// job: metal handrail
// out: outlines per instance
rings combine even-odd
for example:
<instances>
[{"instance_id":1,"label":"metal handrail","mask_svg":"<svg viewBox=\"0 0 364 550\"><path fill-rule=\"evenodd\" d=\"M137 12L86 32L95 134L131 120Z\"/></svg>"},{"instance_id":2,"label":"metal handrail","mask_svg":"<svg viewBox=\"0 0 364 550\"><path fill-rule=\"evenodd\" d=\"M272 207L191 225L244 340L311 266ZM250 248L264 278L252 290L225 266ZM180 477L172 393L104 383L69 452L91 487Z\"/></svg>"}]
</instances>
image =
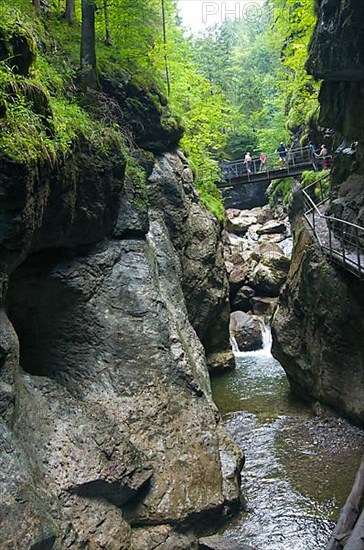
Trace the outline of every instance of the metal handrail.
<instances>
[{"instance_id":1,"label":"metal handrail","mask_svg":"<svg viewBox=\"0 0 364 550\"><path fill-rule=\"evenodd\" d=\"M289 176L290 170L296 170L301 167L311 165L316 171L322 168L325 161L332 156L321 157L315 154L310 146L288 150L284 154L286 160L281 159L282 152L276 151L266 156L266 161L262 167L260 157L253 157L251 163L247 164L245 160L241 159L233 161L223 161L221 167L222 179L230 181L237 178L245 177L249 181L251 176L257 174L265 174L269 180L270 171L277 169L285 169ZM272 158L274 158L274 164L270 163Z\"/></svg>"},{"instance_id":2,"label":"metal handrail","mask_svg":"<svg viewBox=\"0 0 364 550\"><path fill-rule=\"evenodd\" d=\"M324 181L329 179L329 174L317 180L303 189L302 191L305 209L304 216L312 229L316 239L323 251L329 254L330 260L339 264L352 273L361 278L364 276L364 228L351 222L329 215L322 213L323 206L329 199L328 187L324 190L322 184ZM317 197L316 187L319 186L321 195L318 203L314 202ZM327 193L323 197L323 191Z\"/></svg>"}]
</instances>

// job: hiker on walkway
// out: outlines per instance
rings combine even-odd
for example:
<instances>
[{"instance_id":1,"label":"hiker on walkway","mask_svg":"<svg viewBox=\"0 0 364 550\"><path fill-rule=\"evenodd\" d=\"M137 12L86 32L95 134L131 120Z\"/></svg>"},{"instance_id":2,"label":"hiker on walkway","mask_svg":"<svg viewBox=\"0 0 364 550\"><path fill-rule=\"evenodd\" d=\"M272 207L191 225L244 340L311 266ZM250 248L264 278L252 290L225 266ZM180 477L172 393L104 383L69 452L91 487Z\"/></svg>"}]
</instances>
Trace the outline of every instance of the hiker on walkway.
<instances>
[{"instance_id":1,"label":"hiker on walkway","mask_svg":"<svg viewBox=\"0 0 364 550\"><path fill-rule=\"evenodd\" d=\"M329 169L330 167L330 158L328 152L328 148L323 144L321 147L320 153L319 153L318 157L322 159L323 159L323 168L325 169Z\"/></svg>"},{"instance_id":2,"label":"hiker on walkway","mask_svg":"<svg viewBox=\"0 0 364 550\"><path fill-rule=\"evenodd\" d=\"M265 169L266 165L266 155L262 152L260 155L259 159L260 161L260 166L259 171L261 172Z\"/></svg>"},{"instance_id":3,"label":"hiker on walkway","mask_svg":"<svg viewBox=\"0 0 364 550\"><path fill-rule=\"evenodd\" d=\"M313 158L315 158L316 154L316 149L317 149L313 142L311 141L309 141L309 150L312 157Z\"/></svg>"},{"instance_id":4,"label":"hiker on walkway","mask_svg":"<svg viewBox=\"0 0 364 550\"><path fill-rule=\"evenodd\" d=\"M276 152L278 152L280 160L280 163L281 167L285 165L286 163L287 155L287 151L285 146L283 142L281 142Z\"/></svg>"},{"instance_id":5,"label":"hiker on walkway","mask_svg":"<svg viewBox=\"0 0 364 550\"><path fill-rule=\"evenodd\" d=\"M245 162L246 169L248 173L251 173L252 159L252 158L249 151L245 155L244 160L244 164Z\"/></svg>"}]
</instances>

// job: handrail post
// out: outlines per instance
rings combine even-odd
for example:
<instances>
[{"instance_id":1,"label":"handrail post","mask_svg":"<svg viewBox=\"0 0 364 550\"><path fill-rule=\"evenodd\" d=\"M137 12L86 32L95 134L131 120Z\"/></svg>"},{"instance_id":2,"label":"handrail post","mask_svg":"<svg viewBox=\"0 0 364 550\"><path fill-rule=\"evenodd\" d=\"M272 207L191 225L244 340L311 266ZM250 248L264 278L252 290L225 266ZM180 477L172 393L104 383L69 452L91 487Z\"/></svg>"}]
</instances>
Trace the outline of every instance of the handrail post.
<instances>
[{"instance_id":1,"label":"handrail post","mask_svg":"<svg viewBox=\"0 0 364 550\"><path fill-rule=\"evenodd\" d=\"M341 238L342 252L344 267L346 264L345 248L344 237L344 224L342 223L340 224L341 228Z\"/></svg>"},{"instance_id":2,"label":"handrail post","mask_svg":"<svg viewBox=\"0 0 364 550\"><path fill-rule=\"evenodd\" d=\"M329 247L330 261L332 261L333 254L332 253L332 234L331 223L331 219L328 220L329 238Z\"/></svg>"},{"instance_id":3,"label":"handrail post","mask_svg":"<svg viewBox=\"0 0 364 550\"><path fill-rule=\"evenodd\" d=\"M316 235L316 231L315 214L315 208L312 209L312 214L313 214L312 216L313 230L315 237Z\"/></svg>"},{"instance_id":4,"label":"handrail post","mask_svg":"<svg viewBox=\"0 0 364 550\"><path fill-rule=\"evenodd\" d=\"M355 227L355 232L356 248L357 256L358 268L360 279L361 277L361 266L360 251L359 240L358 229L359 228Z\"/></svg>"}]
</instances>

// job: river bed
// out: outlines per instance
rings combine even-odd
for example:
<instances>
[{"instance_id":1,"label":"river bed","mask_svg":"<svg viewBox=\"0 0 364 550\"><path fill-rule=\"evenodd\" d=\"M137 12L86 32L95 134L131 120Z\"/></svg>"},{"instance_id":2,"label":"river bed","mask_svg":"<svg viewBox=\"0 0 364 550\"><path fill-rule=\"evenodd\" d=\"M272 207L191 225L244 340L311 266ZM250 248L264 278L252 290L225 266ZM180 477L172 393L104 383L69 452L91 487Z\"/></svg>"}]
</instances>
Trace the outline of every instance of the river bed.
<instances>
[{"instance_id":1,"label":"river bed","mask_svg":"<svg viewBox=\"0 0 364 550\"><path fill-rule=\"evenodd\" d=\"M341 419L323 416L315 416L307 406L294 400L290 394L288 382L283 369L270 353L270 345L266 338L265 349L255 352L236 354L236 370L212 379L214 399L222 415L227 428L246 455L246 463L242 473L242 490L247 502L247 510L235 517L221 533L228 537L249 545L258 550L317 550L325 547L339 512L351 488L362 455L364 444L364 432Z\"/></svg>"}]
</instances>

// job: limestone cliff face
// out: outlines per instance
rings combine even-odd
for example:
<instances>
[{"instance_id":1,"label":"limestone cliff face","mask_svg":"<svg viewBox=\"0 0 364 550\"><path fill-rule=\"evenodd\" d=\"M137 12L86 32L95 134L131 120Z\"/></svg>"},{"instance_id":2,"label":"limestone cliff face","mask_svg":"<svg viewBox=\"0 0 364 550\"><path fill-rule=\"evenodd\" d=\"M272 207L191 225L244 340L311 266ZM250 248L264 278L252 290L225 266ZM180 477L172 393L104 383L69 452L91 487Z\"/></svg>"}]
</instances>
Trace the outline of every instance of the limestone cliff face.
<instances>
[{"instance_id":1,"label":"limestone cliff face","mask_svg":"<svg viewBox=\"0 0 364 550\"><path fill-rule=\"evenodd\" d=\"M191 531L228 512L239 504L238 476L243 459L219 424L219 415L212 400L204 350L196 330L208 351L222 351L227 341L227 286L217 222L199 203L188 164L181 153L159 154L150 170L146 202L141 202L131 180L123 185L124 161L118 154L93 164L80 146L66 165L27 173L24 167L4 164L1 179L3 224L1 250L3 293L0 340L0 465L2 489L0 508L2 517L1 544L5 548L121 548L139 550L169 544L171 548L195 548L191 534L178 534L172 529Z\"/></svg>"},{"instance_id":2,"label":"limestone cliff face","mask_svg":"<svg viewBox=\"0 0 364 550\"><path fill-rule=\"evenodd\" d=\"M317 247L308 228L301 221L295 229L295 246L288 281L280 300L273 324L273 353L283 365L295 392L305 399L319 400L359 423L364 424L364 350L363 346L364 328L362 321L364 302L364 287L362 281L330 264ZM364 110L364 64L364 3L356 0L319 0L318 4L318 21L312 42L308 68L311 73L324 80L320 95L320 124L334 131L333 147L334 157L330 186L330 199L327 209L328 213L351 222L364 226Z\"/></svg>"}]
</instances>

